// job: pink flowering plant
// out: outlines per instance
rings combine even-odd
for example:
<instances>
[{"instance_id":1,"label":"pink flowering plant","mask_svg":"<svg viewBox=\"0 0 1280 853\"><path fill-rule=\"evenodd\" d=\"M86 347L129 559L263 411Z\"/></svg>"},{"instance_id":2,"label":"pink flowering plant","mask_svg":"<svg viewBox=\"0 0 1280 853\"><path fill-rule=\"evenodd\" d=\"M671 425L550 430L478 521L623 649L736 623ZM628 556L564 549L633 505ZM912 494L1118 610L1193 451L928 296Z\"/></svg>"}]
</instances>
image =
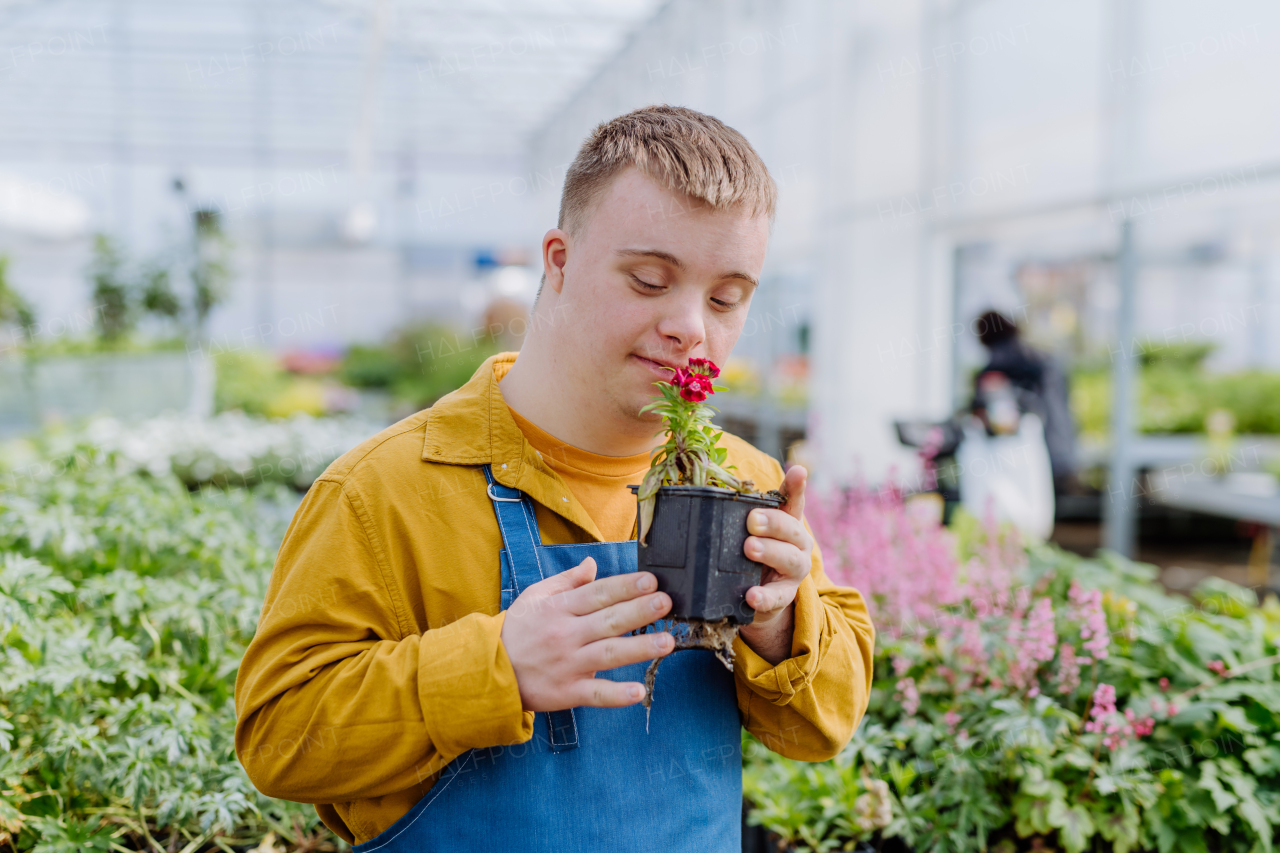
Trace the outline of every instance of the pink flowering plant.
<instances>
[{"instance_id":1,"label":"pink flowering plant","mask_svg":"<svg viewBox=\"0 0 1280 853\"><path fill-rule=\"evenodd\" d=\"M737 466L724 466L728 449L716 446L723 433L710 423L716 409L704 402L717 391L729 390L723 386L713 385L712 380L719 376L721 370L708 359L692 358L686 368L666 368L673 372L669 378L654 383L660 392L660 398L642 408L640 412L655 411L662 415L667 441L654 451L650 467L637 494L640 510L639 539L643 542L651 525L659 487L670 485L715 486L746 493L754 492L752 480L740 479L731 473Z\"/></svg>"},{"instance_id":2,"label":"pink flowering plant","mask_svg":"<svg viewBox=\"0 0 1280 853\"><path fill-rule=\"evenodd\" d=\"M798 850L852 849L857 843L899 838L914 850L1014 851L1271 851L1280 827L1280 606L1273 597L1260 608L1252 592L1219 580L1205 582L1188 601L1167 595L1155 582L1155 568L1108 555L1087 560L1049 546L1024 548L1013 533L962 515L949 530L910 510L899 491L855 488L812 499L805 509L832 579L862 591L878 629L874 684L865 721L841 756L819 766L789 762L747 738L745 792L755 806L754 818Z\"/></svg>"}]
</instances>

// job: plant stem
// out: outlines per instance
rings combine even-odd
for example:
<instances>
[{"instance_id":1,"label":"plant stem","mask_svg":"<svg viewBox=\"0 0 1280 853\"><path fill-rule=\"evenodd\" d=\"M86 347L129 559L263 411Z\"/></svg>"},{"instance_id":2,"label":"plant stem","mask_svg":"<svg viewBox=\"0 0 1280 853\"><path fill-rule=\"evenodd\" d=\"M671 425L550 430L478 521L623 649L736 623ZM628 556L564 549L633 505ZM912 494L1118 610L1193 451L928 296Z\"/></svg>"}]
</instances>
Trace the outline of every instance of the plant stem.
<instances>
[{"instance_id":1,"label":"plant stem","mask_svg":"<svg viewBox=\"0 0 1280 853\"><path fill-rule=\"evenodd\" d=\"M214 835L214 830L211 828L194 839L181 850L180 853L194 853L208 840Z\"/></svg>"},{"instance_id":2,"label":"plant stem","mask_svg":"<svg viewBox=\"0 0 1280 853\"><path fill-rule=\"evenodd\" d=\"M1079 720L1077 733L1082 730L1083 726L1087 721L1092 708L1093 700L1093 696L1096 691L1098 682L1098 662L1096 658L1093 660L1092 673L1092 684L1083 715Z\"/></svg>"},{"instance_id":3,"label":"plant stem","mask_svg":"<svg viewBox=\"0 0 1280 853\"><path fill-rule=\"evenodd\" d=\"M150 834L145 813L139 810L139 822L142 834L145 839L157 853L165 853L164 849L159 845Z\"/></svg>"},{"instance_id":4,"label":"plant stem","mask_svg":"<svg viewBox=\"0 0 1280 853\"><path fill-rule=\"evenodd\" d=\"M1092 671L1093 675L1092 679L1093 683L1084 715L1081 719L1081 726L1085 725L1092 708L1094 695L1097 691L1098 681L1098 661L1096 656L1093 661ZM1092 761L1087 779L1081 792L1081 797L1088 797L1091 782L1096 770L1102 744L1102 739L1100 737L1093 754Z\"/></svg>"},{"instance_id":5,"label":"plant stem","mask_svg":"<svg viewBox=\"0 0 1280 853\"><path fill-rule=\"evenodd\" d=\"M1098 761L1102 744L1102 740L1100 737L1093 754L1093 760L1090 767L1089 773L1080 796L1083 798L1089 797L1090 784L1094 776Z\"/></svg>"}]
</instances>

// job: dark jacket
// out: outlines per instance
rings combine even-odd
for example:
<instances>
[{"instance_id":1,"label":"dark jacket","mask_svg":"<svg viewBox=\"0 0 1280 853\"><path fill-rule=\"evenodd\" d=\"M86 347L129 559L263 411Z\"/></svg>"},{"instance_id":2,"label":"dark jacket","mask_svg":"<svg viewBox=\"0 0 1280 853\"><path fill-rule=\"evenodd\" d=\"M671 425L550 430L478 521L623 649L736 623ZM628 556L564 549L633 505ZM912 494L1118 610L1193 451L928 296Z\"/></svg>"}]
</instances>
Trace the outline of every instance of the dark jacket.
<instances>
[{"instance_id":1,"label":"dark jacket","mask_svg":"<svg viewBox=\"0 0 1280 853\"><path fill-rule=\"evenodd\" d=\"M1075 424L1069 406L1069 390L1067 376L1055 360L1027 345L1016 337L993 345L989 350L989 363L975 378L975 396L983 375L993 372L1003 373L1019 391L1020 407L1028 411L1034 411L1044 423L1046 441L1054 476L1058 478L1075 473L1077 469Z\"/></svg>"}]
</instances>

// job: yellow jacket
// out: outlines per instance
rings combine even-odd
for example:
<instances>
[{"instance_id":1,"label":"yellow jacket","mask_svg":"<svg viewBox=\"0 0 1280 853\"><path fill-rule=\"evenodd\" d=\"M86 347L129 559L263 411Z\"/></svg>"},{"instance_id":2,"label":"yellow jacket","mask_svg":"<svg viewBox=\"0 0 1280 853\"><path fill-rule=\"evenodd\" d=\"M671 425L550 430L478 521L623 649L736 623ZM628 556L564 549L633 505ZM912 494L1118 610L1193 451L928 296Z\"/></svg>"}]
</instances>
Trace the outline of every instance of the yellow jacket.
<instances>
[{"instance_id":1,"label":"yellow jacket","mask_svg":"<svg viewBox=\"0 0 1280 853\"><path fill-rule=\"evenodd\" d=\"M481 465L491 464L495 479L532 497L545 545L601 541L595 524L558 475L549 470L518 429L499 391L493 363L517 358L512 351L488 358L466 385L361 444L335 461L311 487L289 525L277 558L256 635L243 658L236 682L236 751L252 782L266 795L315 805L324 823L351 843L364 843L391 825L425 795L446 763L471 748L526 742L533 734L534 713L523 710L511 664L502 645L498 556L503 544ZM744 726L777 753L802 760L827 760L847 743L866 709L871 684L874 631L860 593L830 583L815 547L812 574L799 586L791 657L773 667L738 639L735 644L737 699ZM726 432L727 460L761 490L779 487L784 476L779 462Z\"/></svg>"}]
</instances>

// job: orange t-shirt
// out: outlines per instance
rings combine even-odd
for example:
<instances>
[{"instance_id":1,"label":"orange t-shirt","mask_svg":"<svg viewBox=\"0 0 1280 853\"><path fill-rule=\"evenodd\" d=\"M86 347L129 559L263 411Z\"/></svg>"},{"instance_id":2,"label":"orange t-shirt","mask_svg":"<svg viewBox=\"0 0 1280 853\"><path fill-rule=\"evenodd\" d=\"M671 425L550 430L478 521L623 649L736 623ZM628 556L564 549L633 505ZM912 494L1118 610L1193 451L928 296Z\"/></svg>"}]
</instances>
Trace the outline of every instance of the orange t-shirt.
<instances>
[{"instance_id":1,"label":"orange t-shirt","mask_svg":"<svg viewBox=\"0 0 1280 853\"><path fill-rule=\"evenodd\" d=\"M625 486L641 483L650 465L650 453L619 457L598 455L567 444L539 427L508 406L514 420L533 448L539 452L544 463L559 475L596 525L605 541L620 541L634 539L636 535L637 507L636 496ZM498 363L494 365L496 379L500 382L512 363Z\"/></svg>"}]
</instances>

